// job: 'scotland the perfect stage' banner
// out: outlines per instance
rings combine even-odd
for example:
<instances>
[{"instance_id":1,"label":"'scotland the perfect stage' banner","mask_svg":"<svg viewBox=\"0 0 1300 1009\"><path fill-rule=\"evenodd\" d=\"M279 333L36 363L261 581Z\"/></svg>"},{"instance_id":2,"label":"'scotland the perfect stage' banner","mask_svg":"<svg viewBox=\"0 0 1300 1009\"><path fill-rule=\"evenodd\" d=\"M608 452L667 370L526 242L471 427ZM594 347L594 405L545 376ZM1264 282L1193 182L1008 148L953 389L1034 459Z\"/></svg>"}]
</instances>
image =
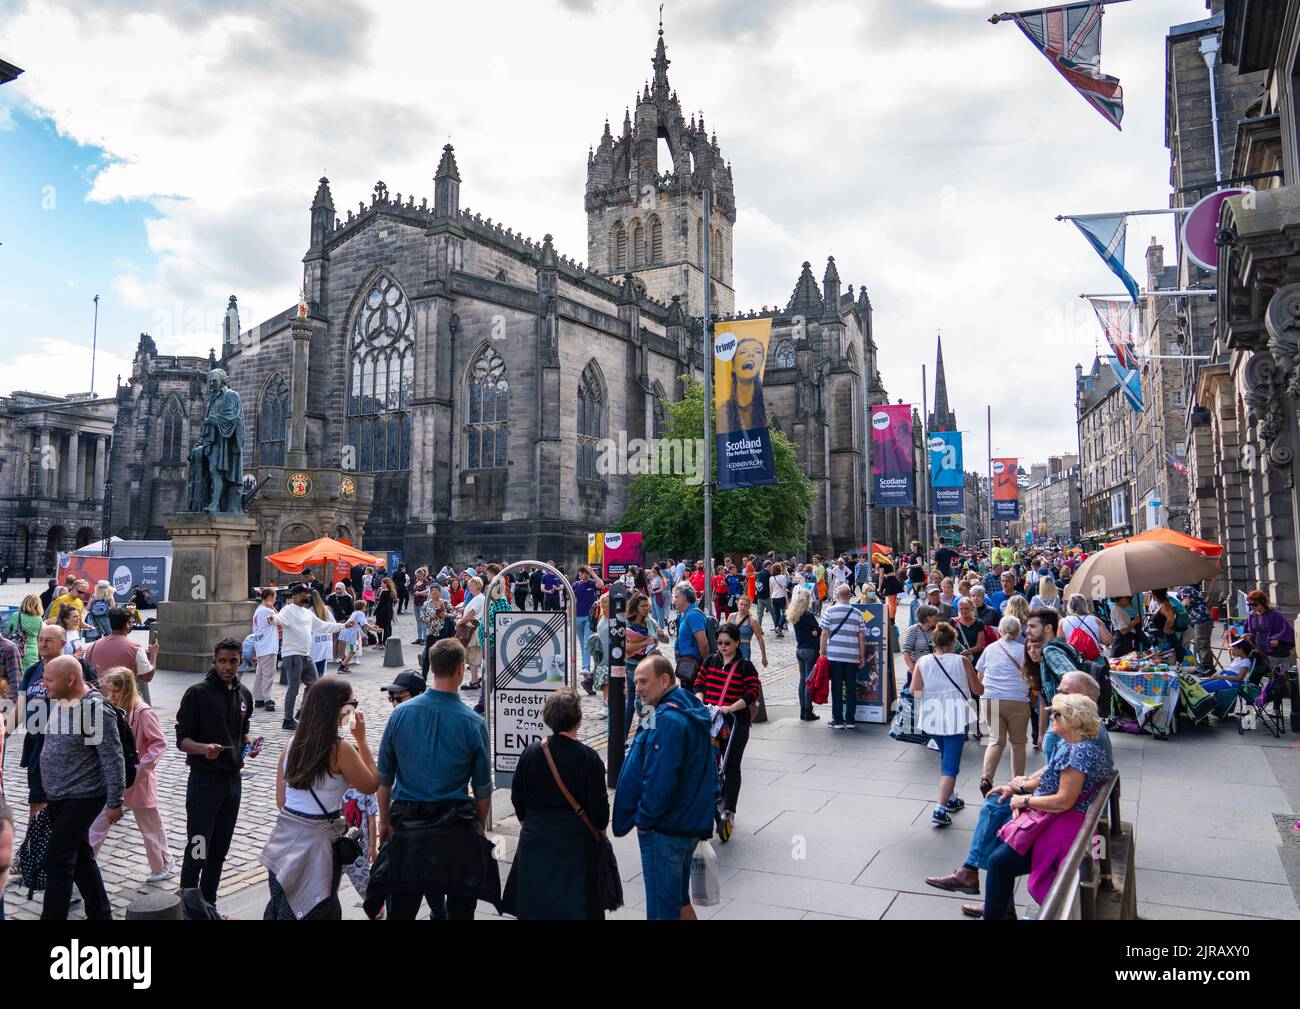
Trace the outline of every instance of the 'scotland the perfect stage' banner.
<instances>
[{"instance_id":1,"label":"'scotland the perfect stage' banner","mask_svg":"<svg viewBox=\"0 0 1300 1009\"><path fill-rule=\"evenodd\" d=\"M876 406L871 412L873 473L873 505L879 507L910 507L915 505L912 424L912 406L905 404Z\"/></svg>"},{"instance_id":2,"label":"'scotland the perfect stage' banner","mask_svg":"<svg viewBox=\"0 0 1300 1009\"><path fill-rule=\"evenodd\" d=\"M771 319L722 322L713 340L718 484L720 490L776 484L770 433L767 425L763 396L765 364L771 333Z\"/></svg>"},{"instance_id":3,"label":"'scotland the perfect stage' banner","mask_svg":"<svg viewBox=\"0 0 1300 1009\"><path fill-rule=\"evenodd\" d=\"M1019 509L1018 458L997 458L992 460L993 482L993 519L997 521L1012 521L1019 518Z\"/></svg>"},{"instance_id":4,"label":"'scotland the perfect stage' banner","mask_svg":"<svg viewBox=\"0 0 1300 1009\"><path fill-rule=\"evenodd\" d=\"M962 437L960 432L936 432L931 435L929 452L931 477L931 506L935 515L951 515L964 513L964 474L962 452Z\"/></svg>"}]
</instances>

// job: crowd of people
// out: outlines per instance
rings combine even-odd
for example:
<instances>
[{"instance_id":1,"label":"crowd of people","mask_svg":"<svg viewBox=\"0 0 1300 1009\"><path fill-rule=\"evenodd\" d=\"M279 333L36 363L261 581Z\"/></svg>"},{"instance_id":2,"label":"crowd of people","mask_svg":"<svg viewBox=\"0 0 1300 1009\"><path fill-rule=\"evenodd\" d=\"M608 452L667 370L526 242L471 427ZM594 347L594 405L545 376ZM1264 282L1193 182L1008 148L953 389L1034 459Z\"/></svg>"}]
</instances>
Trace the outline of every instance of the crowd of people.
<instances>
[{"instance_id":1,"label":"crowd of people","mask_svg":"<svg viewBox=\"0 0 1300 1009\"><path fill-rule=\"evenodd\" d=\"M174 744L189 765L179 886L197 892L213 911L241 805L246 766L265 742L251 732L257 713L279 713L286 738L275 771L278 816L260 857L268 872L267 919L338 919L340 879L347 873L370 918L414 919L423 899L434 919L470 919L479 899L520 918L596 918L612 908L600 880L608 833L637 835L649 918L691 918L691 859L702 839L733 835L751 727L764 716L761 670L769 666L768 640L794 634L800 720L817 722L814 681L820 669L829 681L830 730L857 728L857 676L867 664L867 629L858 602L880 602L896 617L901 596L910 600L899 685L912 707L915 733L938 751L938 783L931 823L947 828L967 803L956 791L966 741L989 729L980 775L981 809L967 862L931 886L978 896L983 869L986 900L962 908L985 919L1011 916L1014 879L1028 873L1030 894L1040 900L1090 804L1114 767L1101 699L1104 658L1156 647L1181 656L1185 637L1208 667L1211 620L1201 585L1103 601L1064 593L1082 552L1054 548L1026 555L994 541L986 551L951 548L801 560L774 554L706 562L670 560L621 573L619 593L591 566L579 564L571 580L548 565L523 571L481 561L464 568L354 569L329 589L307 570L286 591L263 589L246 638L217 641L208 675L187 689L177 711ZM153 883L177 873L158 803L155 769L169 745L147 695L158 650L130 640L135 620L111 595L74 578L46 598L27 596L0 636L0 689L21 703L30 838L39 838L45 857L23 882L44 887L43 918L65 919L76 887L89 919L112 916L95 855L126 809L141 835ZM577 738L583 715L579 692L569 686L551 693L541 715L551 735L528 746L519 759L510 797L522 831L503 890L488 827L492 789L491 749L482 713L495 614L508 610L571 611L580 647L580 686L608 702L610 676L626 676L624 760L611 801L602 756ZM394 618L411 609L420 664L383 687L393 708L374 754L348 672L394 634ZM1250 594L1253 612L1228 670L1205 679L1207 690L1240 681L1242 657L1287 654L1295 647L1290 627L1260 592ZM611 662L611 627L621 619L626 635L623 662ZM1042 751L1044 767L1028 774L1030 748ZM999 785L1003 754L1010 749L1010 779Z\"/></svg>"}]
</instances>

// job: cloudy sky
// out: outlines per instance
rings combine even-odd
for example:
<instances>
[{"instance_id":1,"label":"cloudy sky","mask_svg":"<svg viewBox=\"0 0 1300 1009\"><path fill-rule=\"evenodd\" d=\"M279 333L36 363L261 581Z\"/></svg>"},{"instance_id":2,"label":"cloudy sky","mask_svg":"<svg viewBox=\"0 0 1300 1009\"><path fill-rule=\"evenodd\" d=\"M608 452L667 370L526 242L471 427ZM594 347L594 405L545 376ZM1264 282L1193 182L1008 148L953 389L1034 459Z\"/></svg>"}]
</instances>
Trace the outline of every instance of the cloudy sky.
<instances>
[{"instance_id":1,"label":"cloudy sky","mask_svg":"<svg viewBox=\"0 0 1300 1009\"><path fill-rule=\"evenodd\" d=\"M127 374L139 331L152 332L162 352L203 354L216 343L227 295L238 294L245 328L290 305L297 295L316 178L327 173L342 215L382 179L392 191L427 196L442 143L456 144L463 203L534 238L551 231L563 253L585 259L584 163L608 116L615 129L651 71L658 3L617 0L499 0L479 5L348 0L96 0L96 4L0 0L0 56L27 72L0 94L0 386L62 394L89 389L93 296L100 294L98 392L110 392L117 373ZM741 308L786 302L805 258L819 277L833 254L843 281L870 290L885 383L893 399L920 400L922 363L933 366L935 333L942 330L952 405L968 438L967 465L984 456L986 403L993 405L995 454L1034 460L1074 448L1073 365L1090 365L1099 329L1080 292L1117 291L1118 283L1060 214L1167 206L1169 157L1163 145L1164 38L1169 26L1206 18L1205 0L1142 0L1106 10L1102 70L1120 78L1125 91L1124 131L1119 133L1078 97L1012 24L988 25L998 0L680 0L664 8L671 83L687 109L702 110L733 170L738 207L734 265ZM1143 280L1143 247L1157 234L1173 260L1173 229L1166 216L1133 219L1128 240L1129 269Z\"/></svg>"}]
</instances>

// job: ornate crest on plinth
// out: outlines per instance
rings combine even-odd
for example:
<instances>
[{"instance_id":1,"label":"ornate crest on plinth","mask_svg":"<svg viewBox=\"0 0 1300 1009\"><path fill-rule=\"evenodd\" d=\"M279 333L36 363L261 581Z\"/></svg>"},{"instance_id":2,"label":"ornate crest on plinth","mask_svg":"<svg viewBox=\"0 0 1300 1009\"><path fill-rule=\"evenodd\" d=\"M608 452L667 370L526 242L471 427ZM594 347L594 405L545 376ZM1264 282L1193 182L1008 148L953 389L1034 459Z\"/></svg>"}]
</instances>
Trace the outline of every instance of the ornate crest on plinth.
<instances>
[{"instance_id":1,"label":"ornate crest on plinth","mask_svg":"<svg viewBox=\"0 0 1300 1009\"><path fill-rule=\"evenodd\" d=\"M312 479L307 473L297 472L289 475L286 480L286 484L289 494L296 498L304 498L310 496L312 489Z\"/></svg>"}]
</instances>

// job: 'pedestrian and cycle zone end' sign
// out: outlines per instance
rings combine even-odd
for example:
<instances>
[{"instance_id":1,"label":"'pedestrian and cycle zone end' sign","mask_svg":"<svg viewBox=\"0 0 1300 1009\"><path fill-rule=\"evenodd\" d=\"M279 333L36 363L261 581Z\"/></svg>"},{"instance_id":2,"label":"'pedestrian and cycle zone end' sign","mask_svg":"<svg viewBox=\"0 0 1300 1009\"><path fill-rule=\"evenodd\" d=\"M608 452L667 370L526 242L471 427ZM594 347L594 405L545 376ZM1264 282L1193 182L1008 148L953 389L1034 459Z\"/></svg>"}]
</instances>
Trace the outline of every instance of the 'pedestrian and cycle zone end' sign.
<instances>
[{"instance_id":1,"label":"'pedestrian and cycle zone end' sign","mask_svg":"<svg viewBox=\"0 0 1300 1009\"><path fill-rule=\"evenodd\" d=\"M494 771L513 774L520 756L528 744L542 740L548 734L542 719L542 707L550 694L564 686L569 634L567 613L546 611L537 613L499 612L494 616L495 674L491 701L492 711Z\"/></svg>"}]
</instances>

